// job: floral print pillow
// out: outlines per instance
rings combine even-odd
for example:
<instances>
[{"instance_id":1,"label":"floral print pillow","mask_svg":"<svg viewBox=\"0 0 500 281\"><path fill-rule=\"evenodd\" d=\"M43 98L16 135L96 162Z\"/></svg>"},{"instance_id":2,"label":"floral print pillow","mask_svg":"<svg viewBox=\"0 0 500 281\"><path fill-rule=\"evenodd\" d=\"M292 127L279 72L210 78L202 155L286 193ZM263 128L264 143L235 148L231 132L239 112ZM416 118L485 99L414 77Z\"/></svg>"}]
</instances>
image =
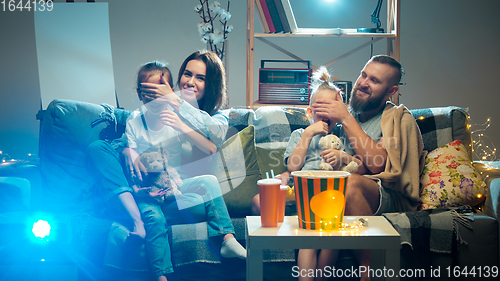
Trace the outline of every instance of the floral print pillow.
<instances>
[{"instance_id":1,"label":"floral print pillow","mask_svg":"<svg viewBox=\"0 0 500 281\"><path fill-rule=\"evenodd\" d=\"M434 150L427 155L425 167L421 177L421 182L423 189L420 198L422 202L421 209L430 209L444 207L454 207L464 205L474 206L483 202L486 194L486 185L478 171L474 168L465 148L460 140L456 140L448 144Z\"/></svg>"}]
</instances>

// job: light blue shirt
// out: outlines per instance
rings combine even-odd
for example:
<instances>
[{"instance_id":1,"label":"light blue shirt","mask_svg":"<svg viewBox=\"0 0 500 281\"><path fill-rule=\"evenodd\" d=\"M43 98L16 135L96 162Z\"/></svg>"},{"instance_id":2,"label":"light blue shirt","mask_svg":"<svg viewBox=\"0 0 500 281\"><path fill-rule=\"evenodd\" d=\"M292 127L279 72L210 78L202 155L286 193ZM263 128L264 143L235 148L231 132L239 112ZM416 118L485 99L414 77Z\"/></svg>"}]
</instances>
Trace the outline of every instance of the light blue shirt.
<instances>
[{"instance_id":1,"label":"light blue shirt","mask_svg":"<svg viewBox=\"0 0 500 281\"><path fill-rule=\"evenodd\" d=\"M311 140L309 147L307 151L305 160L303 166L301 170L318 170L321 159L320 154L323 150L319 145L319 141L322 135L315 135ZM289 158L292 153L297 146L305 129L301 128L293 131L291 135L285 151L284 156L285 165L288 165Z\"/></svg>"}]
</instances>

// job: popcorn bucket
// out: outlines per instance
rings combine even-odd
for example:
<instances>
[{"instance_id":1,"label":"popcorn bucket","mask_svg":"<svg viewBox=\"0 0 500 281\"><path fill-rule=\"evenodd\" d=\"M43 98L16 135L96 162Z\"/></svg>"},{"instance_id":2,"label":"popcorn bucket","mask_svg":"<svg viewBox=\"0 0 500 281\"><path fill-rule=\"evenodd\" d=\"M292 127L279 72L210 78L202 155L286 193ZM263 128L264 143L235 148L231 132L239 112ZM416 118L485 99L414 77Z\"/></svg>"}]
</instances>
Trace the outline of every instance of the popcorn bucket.
<instances>
[{"instance_id":1,"label":"popcorn bucket","mask_svg":"<svg viewBox=\"0 0 500 281\"><path fill-rule=\"evenodd\" d=\"M326 230L338 229L342 225L345 209L345 197L347 185L350 173L342 171L297 171L291 173L294 179L295 192L299 226L304 229L319 230L319 229Z\"/></svg>"}]
</instances>

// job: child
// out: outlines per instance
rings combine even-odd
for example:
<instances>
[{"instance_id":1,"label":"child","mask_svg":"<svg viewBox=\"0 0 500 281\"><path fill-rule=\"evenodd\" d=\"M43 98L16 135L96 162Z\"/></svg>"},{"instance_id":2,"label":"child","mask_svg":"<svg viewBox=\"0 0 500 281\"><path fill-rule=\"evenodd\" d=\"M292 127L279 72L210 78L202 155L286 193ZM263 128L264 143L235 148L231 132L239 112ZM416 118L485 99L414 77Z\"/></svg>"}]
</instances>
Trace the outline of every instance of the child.
<instances>
[{"instance_id":1,"label":"child","mask_svg":"<svg viewBox=\"0 0 500 281\"><path fill-rule=\"evenodd\" d=\"M295 171L304 170L318 170L322 159L333 166L340 161L347 164L354 160L359 165L358 173L364 173L366 169L361 160L346 153L346 152L333 149L323 150L319 145L319 139L323 136L332 132L336 125L333 121L326 119L319 118L311 107L307 107L307 115L312 118L313 124L304 129L298 129L292 132L287 148L284 154L285 163L290 173ZM300 269L322 269L326 266L330 266L335 263L338 254L338 250L325 249L321 250L313 249L300 249L298 255L298 265ZM330 82L330 75L325 67L321 67L313 74L312 79L310 105L314 103L316 99L341 99L340 91L334 84ZM306 276L299 276L299 280L314 280L314 278Z\"/></svg>"},{"instance_id":2,"label":"child","mask_svg":"<svg viewBox=\"0 0 500 281\"><path fill-rule=\"evenodd\" d=\"M291 135L284 156L287 167L289 172L304 170L318 170L322 159L334 167L338 160L345 164L355 161L360 167L358 173L363 174L366 170L361 161L357 158L345 152L334 149L324 150L319 146L319 140L322 136L326 135L334 130L336 125L333 121L319 118L310 106L307 110L308 117L312 118L313 124L304 129L296 129ZM314 103L317 99L341 99L340 91L333 83L329 81L330 77L325 67L321 67L312 75L312 90L310 100L310 105Z\"/></svg>"},{"instance_id":3,"label":"child","mask_svg":"<svg viewBox=\"0 0 500 281\"><path fill-rule=\"evenodd\" d=\"M323 136L335 130L336 124L328 120L324 120L318 117L311 107L307 107L308 118L312 118L313 123L305 129L296 129L291 135L284 156L288 171L276 177L281 179L283 185L287 185L289 181L290 172L302 170L319 170L319 165L322 159L334 167L338 160L345 164L349 164L353 159L358 165L358 174L362 174L366 172L366 168L360 160L343 151L333 149L323 150L319 145L319 139ZM341 99L340 90L330 81L330 75L325 67L320 67L317 71L313 73L312 79L310 105L314 103L316 99ZM252 200L251 211L253 215L260 215L260 202L259 193Z\"/></svg>"},{"instance_id":4,"label":"child","mask_svg":"<svg viewBox=\"0 0 500 281\"><path fill-rule=\"evenodd\" d=\"M140 196L147 191L151 197L162 196L163 194L149 192L149 187L140 187L143 182L147 180L149 171L141 161L141 157L144 156L152 151L159 152L162 157L169 155L168 162L169 166L178 167L180 164L180 152L181 136L175 129L170 126L165 126L162 121L160 115L168 107L166 102L147 92L139 90L141 83L146 82L161 84L168 84L172 88L173 82L170 71L166 65L157 61L153 61L142 66L138 72L137 83L138 87L137 90L138 98L142 101L143 105L140 110L133 113L127 122L125 133L127 138L126 161L127 170L130 171L130 176L135 193Z\"/></svg>"}]
</instances>

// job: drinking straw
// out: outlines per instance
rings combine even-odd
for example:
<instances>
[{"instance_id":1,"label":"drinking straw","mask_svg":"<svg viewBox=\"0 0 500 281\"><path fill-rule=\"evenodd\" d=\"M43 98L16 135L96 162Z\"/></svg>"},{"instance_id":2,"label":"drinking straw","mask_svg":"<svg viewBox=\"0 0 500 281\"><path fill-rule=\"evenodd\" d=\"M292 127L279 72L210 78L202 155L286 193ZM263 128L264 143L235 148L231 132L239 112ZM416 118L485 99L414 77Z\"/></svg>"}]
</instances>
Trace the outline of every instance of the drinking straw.
<instances>
[{"instance_id":1,"label":"drinking straw","mask_svg":"<svg viewBox=\"0 0 500 281\"><path fill-rule=\"evenodd\" d=\"M269 174L270 173L266 172L266 178L269 179Z\"/></svg>"},{"instance_id":2,"label":"drinking straw","mask_svg":"<svg viewBox=\"0 0 500 281\"><path fill-rule=\"evenodd\" d=\"M274 172L275 171L271 170L271 175L274 180L275 177Z\"/></svg>"}]
</instances>

